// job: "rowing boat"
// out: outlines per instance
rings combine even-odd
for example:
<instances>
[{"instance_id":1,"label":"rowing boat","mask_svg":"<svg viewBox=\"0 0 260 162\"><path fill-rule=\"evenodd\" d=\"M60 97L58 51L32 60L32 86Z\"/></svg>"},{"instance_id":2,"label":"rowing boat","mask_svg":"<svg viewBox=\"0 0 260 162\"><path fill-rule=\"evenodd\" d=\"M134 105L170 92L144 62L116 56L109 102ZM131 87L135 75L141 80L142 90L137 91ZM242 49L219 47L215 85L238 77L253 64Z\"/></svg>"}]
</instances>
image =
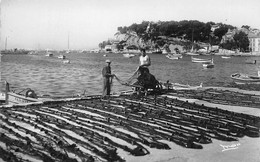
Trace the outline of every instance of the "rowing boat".
<instances>
[{"instance_id":1,"label":"rowing boat","mask_svg":"<svg viewBox=\"0 0 260 162\"><path fill-rule=\"evenodd\" d=\"M206 68L214 68L213 58L210 63L203 63L203 67Z\"/></svg>"},{"instance_id":2,"label":"rowing boat","mask_svg":"<svg viewBox=\"0 0 260 162\"><path fill-rule=\"evenodd\" d=\"M172 60L177 60L182 58L182 55L180 54L170 54L166 55L166 57Z\"/></svg>"},{"instance_id":3,"label":"rowing boat","mask_svg":"<svg viewBox=\"0 0 260 162\"><path fill-rule=\"evenodd\" d=\"M191 57L192 62L197 63L211 63L212 61L212 59L205 59L199 58Z\"/></svg>"},{"instance_id":4,"label":"rowing boat","mask_svg":"<svg viewBox=\"0 0 260 162\"><path fill-rule=\"evenodd\" d=\"M134 54L133 54L126 53L122 55L127 58L131 58L135 56Z\"/></svg>"},{"instance_id":5,"label":"rowing boat","mask_svg":"<svg viewBox=\"0 0 260 162\"><path fill-rule=\"evenodd\" d=\"M193 86L186 84L175 83L171 83L167 81L166 83L162 83L161 81L161 85L163 86L163 89L167 89L180 90L197 90L201 88L202 88L202 83L198 86Z\"/></svg>"},{"instance_id":6,"label":"rowing boat","mask_svg":"<svg viewBox=\"0 0 260 162\"><path fill-rule=\"evenodd\" d=\"M241 73L235 73L231 75L231 77L235 83L240 84L260 84L260 77L259 75L257 76L250 75Z\"/></svg>"},{"instance_id":7,"label":"rowing boat","mask_svg":"<svg viewBox=\"0 0 260 162\"><path fill-rule=\"evenodd\" d=\"M232 58L229 56L221 56L221 58L226 59Z\"/></svg>"}]
</instances>

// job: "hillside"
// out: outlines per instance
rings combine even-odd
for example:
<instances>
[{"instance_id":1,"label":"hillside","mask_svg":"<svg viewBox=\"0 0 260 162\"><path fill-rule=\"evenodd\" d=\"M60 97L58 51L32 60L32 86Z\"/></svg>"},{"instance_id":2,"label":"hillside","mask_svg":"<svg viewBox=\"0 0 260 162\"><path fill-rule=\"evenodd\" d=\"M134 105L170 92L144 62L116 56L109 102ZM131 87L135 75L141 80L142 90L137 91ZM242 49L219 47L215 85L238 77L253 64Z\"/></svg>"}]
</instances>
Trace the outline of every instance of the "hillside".
<instances>
[{"instance_id":1,"label":"hillside","mask_svg":"<svg viewBox=\"0 0 260 162\"><path fill-rule=\"evenodd\" d=\"M216 45L221 46L224 48L231 48L235 49L238 48L238 42L246 37L247 40L242 43L246 44L244 45L243 50L248 50L249 41L248 38L251 35L258 34L260 33L258 29L254 29L249 26L244 25L240 28L234 27L235 26L219 23L209 22L205 23L194 20L189 21L185 20L180 22L174 21L160 22L152 22L144 21L140 24L133 24L127 27L118 27L118 31L115 35L114 34L115 38L107 42L105 41L99 44L99 47L102 48L109 44L115 44L119 50L128 47L128 46L145 47L149 49L159 48L163 48L170 44L178 45L182 46L186 50L190 50L192 47L197 49L201 48L201 44L208 44L208 46ZM237 40L233 40L235 36Z\"/></svg>"}]
</instances>

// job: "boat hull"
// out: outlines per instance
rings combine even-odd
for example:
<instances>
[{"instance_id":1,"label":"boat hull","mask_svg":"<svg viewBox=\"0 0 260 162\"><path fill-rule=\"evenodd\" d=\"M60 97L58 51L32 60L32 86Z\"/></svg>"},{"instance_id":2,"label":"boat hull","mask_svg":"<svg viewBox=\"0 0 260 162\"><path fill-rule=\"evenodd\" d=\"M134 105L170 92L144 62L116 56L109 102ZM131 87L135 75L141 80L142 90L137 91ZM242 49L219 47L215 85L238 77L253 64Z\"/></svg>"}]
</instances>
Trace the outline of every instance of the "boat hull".
<instances>
[{"instance_id":1,"label":"boat hull","mask_svg":"<svg viewBox=\"0 0 260 162\"><path fill-rule=\"evenodd\" d=\"M207 63L205 64L210 63L212 62L212 59L207 59L195 58L191 57L193 58L191 59L193 63Z\"/></svg>"},{"instance_id":2,"label":"boat hull","mask_svg":"<svg viewBox=\"0 0 260 162\"><path fill-rule=\"evenodd\" d=\"M11 105L24 104L36 102L42 102L39 100L34 98L28 97L23 96L12 92L8 92L6 98L7 102L6 103L7 105Z\"/></svg>"},{"instance_id":3,"label":"boat hull","mask_svg":"<svg viewBox=\"0 0 260 162\"><path fill-rule=\"evenodd\" d=\"M203 67L206 68L214 68L214 64L203 64Z\"/></svg>"},{"instance_id":4,"label":"boat hull","mask_svg":"<svg viewBox=\"0 0 260 162\"><path fill-rule=\"evenodd\" d=\"M122 55L127 58L131 58L135 56L136 55L132 54L127 53Z\"/></svg>"},{"instance_id":5,"label":"boat hull","mask_svg":"<svg viewBox=\"0 0 260 162\"><path fill-rule=\"evenodd\" d=\"M234 82L238 84L260 84L260 77L256 76L251 76L244 74L238 73L234 73L236 74L232 74L231 77Z\"/></svg>"}]
</instances>

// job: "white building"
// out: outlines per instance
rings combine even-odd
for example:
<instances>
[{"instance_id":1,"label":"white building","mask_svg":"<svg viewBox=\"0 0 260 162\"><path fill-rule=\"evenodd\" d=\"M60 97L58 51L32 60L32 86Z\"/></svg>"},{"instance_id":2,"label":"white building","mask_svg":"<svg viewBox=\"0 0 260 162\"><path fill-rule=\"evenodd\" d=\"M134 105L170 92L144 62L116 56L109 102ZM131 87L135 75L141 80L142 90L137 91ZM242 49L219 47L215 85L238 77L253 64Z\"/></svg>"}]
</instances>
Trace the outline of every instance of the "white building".
<instances>
[{"instance_id":1,"label":"white building","mask_svg":"<svg viewBox=\"0 0 260 162\"><path fill-rule=\"evenodd\" d=\"M249 47L251 50L253 54L259 54L260 56L260 33L256 34L252 33L249 33L248 36L250 42Z\"/></svg>"}]
</instances>

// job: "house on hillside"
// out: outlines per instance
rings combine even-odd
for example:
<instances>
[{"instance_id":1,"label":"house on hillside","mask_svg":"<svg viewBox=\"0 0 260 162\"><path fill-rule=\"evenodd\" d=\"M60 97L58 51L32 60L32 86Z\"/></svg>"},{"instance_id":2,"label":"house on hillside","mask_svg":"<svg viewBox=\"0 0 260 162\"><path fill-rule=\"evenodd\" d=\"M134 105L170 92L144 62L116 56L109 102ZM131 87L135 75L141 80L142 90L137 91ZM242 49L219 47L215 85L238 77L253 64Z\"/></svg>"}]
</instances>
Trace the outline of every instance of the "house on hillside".
<instances>
[{"instance_id":1,"label":"house on hillside","mask_svg":"<svg viewBox=\"0 0 260 162\"><path fill-rule=\"evenodd\" d=\"M256 54L260 55L260 33L254 34L256 33L251 32L253 33L249 33L248 36L248 38L250 43L249 44L249 49L251 50L252 54Z\"/></svg>"},{"instance_id":2,"label":"house on hillside","mask_svg":"<svg viewBox=\"0 0 260 162\"><path fill-rule=\"evenodd\" d=\"M222 37L221 43L225 43L225 42L233 40L233 38L237 31L236 30L232 30L228 29L228 32L224 35Z\"/></svg>"},{"instance_id":3,"label":"house on hillside","mask_svg":"<svg viewBox=\"0 0 260 162\"><path fill-rule=\"evenodd\" d=\"M217 24L214 25L211 25L211 31L213 32L221 26Z\"/></svg>"}]
</instances>

